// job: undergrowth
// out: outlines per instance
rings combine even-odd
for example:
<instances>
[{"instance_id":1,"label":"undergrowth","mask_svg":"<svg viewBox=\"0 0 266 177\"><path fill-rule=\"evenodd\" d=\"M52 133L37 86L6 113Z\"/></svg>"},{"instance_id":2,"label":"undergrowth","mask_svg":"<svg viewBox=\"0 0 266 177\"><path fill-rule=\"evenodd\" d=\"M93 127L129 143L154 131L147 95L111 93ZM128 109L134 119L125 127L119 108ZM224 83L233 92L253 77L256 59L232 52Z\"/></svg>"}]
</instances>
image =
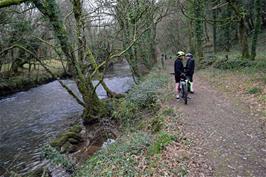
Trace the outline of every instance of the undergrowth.
<instances>
[{"instance_id":1,"label":"undergrowth","mask_svg":"<svg viewBox=\"0 0 266 177\"><path fill-rule=\"evenodd\" d=\"M240 56L236 54L232 54L227 57L226 58L226 54L220 54L204 59L201 63L201 68L212 67L217 69L226 70L245 70L245 71L249 70L250 72L262 71L266 71L266 59L256 60L242 59L241 56Z\"/></svg>"},{"instance_id":2,"label":"undergrowth","mask_svg":"<svg viewBox=\"0 0 266 177\"><path fill-rule=\"evenodd\" d=\"M164 86L165 86L168 81L168 78L166 74L161 74L160 71L156 70L152 72L146 77L144 79L140 84L135 86L129 93L125 98L121 99L117 105L117 107L113 114L113 116L121 122L125 127L129 127L133 125L135 120L140 120L142 115L143 115L143 111L147 111L151 110L154 111L157 105L158 93L160 89Z\"/></svg>"},{"instance_id":3,"label":"undergrowth","mask_svg":"<svg viewBox=\"0 0 266 177\"><path fill-rule=\"evenodd\" d=\"M174 126L175 133L169 133L165 128L167 123L167 118L175 118L176 116L174 109L167 107L163 107L162 101L168 93L166 88L169 83L168 76L160 71L156 70L151 73L138 85L133 88L128 95L117 103L115 108L114 117L121 122L122 128L121 136L117 138L116 142L99 151L84 163L76 172L75 177L104 176L152 176L161 173L159 169L161 163L164 167L161 169L167 169L171 171L165 162L160 163L164 157L161 155L168 145L178 140L177 136L175 136L179 130ZM182 172L179 168L175 174Z\"/></svg>"}]
</instances>

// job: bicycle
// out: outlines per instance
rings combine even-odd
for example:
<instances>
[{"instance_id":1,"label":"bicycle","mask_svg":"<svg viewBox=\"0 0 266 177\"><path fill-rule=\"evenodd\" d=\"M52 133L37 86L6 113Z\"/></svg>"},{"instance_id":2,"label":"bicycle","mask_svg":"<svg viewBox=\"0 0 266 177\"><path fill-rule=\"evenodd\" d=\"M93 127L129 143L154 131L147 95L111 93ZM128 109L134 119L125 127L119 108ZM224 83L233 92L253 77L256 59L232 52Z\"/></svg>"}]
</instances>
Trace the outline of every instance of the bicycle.
<instances>
[{"instance_id":1,"label":"bicycle","mask_svg":"<svg viewBox=\"0 0 266 177\"><path fill-rule=\"evenodd\" d=\"M180 88L179 93L179 98L183 99L185 105L186 104L187 106L188 100L189 82L187 77L185 76L183 77L181 77L179 84L179 90ZM175 73L171 73L169 74L175 75Z\"/></svg>"},{"instance_id":2,"label":"bicycle","mask_svg":"<svg viewBox=\"0 0 266 177\"><path fill-rule=\"evenodd\" d=\"M179 94L180 98L182 98L184 102L184 104L186 104L187 106L188 100L188 80L186 76L185 78L181 78L179 86L180 86L180 90Z\"/></svg>"}]
</instances>

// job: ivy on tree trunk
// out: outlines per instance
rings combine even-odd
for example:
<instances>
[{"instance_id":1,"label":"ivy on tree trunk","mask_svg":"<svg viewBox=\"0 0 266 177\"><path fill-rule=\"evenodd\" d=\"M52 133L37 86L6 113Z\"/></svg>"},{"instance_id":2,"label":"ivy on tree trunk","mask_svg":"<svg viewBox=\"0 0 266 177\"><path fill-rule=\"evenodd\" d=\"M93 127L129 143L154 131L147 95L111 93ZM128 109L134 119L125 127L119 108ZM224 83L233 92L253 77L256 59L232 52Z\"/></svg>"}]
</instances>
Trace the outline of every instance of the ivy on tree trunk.
<instances>
[{"instance_id":1,"label":"ivy on tree trunk","mask_svg":"<svg viewBox=\"0 0 266 177\"><path fill-rule=\"evenodd\" d=\"M262 9L262 0L255 0L254 2L255 10L254 8L255 13L254 11L255 17L255 26L253 34L251 50L251 59L254 60L255 60L256 54L256 50L258 35L261 29L261 25L262 19L261 21Z\"/></svg>"}]
</instances>

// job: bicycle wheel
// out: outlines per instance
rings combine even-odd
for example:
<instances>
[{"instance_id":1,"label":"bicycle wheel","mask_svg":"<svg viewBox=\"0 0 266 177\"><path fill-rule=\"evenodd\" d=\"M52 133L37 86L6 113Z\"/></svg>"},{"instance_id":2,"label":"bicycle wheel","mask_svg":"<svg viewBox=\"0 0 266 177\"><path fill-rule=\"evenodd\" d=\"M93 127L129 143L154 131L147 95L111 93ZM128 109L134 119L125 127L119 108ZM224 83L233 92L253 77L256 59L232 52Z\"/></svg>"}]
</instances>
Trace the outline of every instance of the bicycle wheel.
<instances>
[{"instance_id":1,"label":"bicycle wheel","mask_svg":"<svg viewBox=\"0 0 266 177\"><path fill-rule=\"evenodd\" d=\"M185 104L187 104L188 100L188 88L187 84L182 84L182 92L184 103Z\"/></svg>"}]
</instances>

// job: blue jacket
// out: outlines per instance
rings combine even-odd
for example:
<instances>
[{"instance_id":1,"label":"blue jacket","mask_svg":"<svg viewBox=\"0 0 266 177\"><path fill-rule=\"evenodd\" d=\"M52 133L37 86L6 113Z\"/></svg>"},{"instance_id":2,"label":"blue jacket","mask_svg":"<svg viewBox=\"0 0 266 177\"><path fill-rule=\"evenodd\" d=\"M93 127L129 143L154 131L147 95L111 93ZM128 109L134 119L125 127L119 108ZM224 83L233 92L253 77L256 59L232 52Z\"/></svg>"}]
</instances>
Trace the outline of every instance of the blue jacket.
<instances>
[{"instance_id":1,"label":"blue jacket","mask_svg":"<svg viewBox=\"0 0 266 177\"><path fill-rule=\"evenodd\" d=\"M194 73L195 66L195 62L193 58L191 58L187 60L186 67L186 75L192 76Z\"/></svg>"}]
</instances>

